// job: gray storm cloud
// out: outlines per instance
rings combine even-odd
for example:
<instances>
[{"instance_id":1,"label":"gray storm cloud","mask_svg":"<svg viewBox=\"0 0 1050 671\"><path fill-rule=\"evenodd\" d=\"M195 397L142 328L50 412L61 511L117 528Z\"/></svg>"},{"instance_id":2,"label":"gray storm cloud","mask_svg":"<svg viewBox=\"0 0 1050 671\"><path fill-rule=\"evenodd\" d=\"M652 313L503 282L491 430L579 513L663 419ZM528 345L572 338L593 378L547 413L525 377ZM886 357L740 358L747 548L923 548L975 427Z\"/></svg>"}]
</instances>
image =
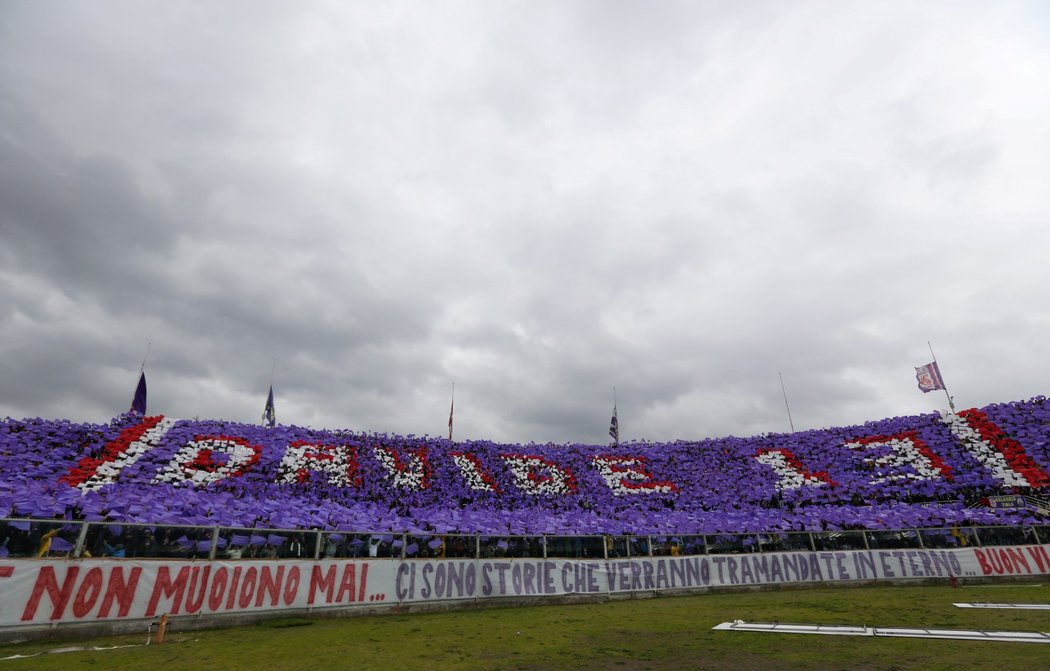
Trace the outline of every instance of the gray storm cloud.
<instances>
[{"instance_id":1,"label":"gray storm cloud","mask_svg":"<svg viewBox=\"0 0 1050 671\"><path fill-rule=\"evenodd\" d=\"M917 391L912 369L929 361L931 340L958 406L966 407L1045 394L1050 191L1050 88L1046 9L1038 3L750 3L743 7L697 3L314 3L226 2L186 5L152 2L52 3L12 1L0 15L0 414L103 421L127 409L147 342L151 413L259 421L274 362L279 423L435 435L445 432L453 380L456 384L456 437L511 441L604 442L615 386L623 438L660 440L788 430L778 373L783 372L797 428L839 425L942 408L946 398Z\"/></svg>"}]
</instances>

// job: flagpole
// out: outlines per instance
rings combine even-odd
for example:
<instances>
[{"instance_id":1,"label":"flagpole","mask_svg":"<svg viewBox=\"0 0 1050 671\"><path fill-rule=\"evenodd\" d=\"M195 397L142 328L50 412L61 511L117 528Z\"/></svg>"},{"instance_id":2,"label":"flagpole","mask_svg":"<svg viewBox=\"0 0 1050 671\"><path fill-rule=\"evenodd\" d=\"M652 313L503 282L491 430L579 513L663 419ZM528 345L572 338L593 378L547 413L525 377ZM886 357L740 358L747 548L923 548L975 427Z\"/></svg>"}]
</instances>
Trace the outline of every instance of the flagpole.
<instances>
[{"instance_id":1,"label":"flagpole","mask_svg":"<svg viewBox=\"0 0 1050 671\"><path fill-rule=\"evenodd\" d=\"M618 406L616 390L615 384L613 389L614 393L614 411L613 416L616 421L616 435L614 436L615 444L618 448L619 445L620 427L618 416Z\"/></svg>"},{"instance_id":2,"label":"flagpole","mask_svg":"<svg viewBox=\"0 0 1050 671\"><path fill-rule=\"evenodd\" d=\"M955 414L955 409L952 396L948 392L946 383L944 381L943 374L939 370L939 364L937 364L937 360L930 341L928 341L928 344L934 364L937 365L937 371L940 375L941 379L952 414Z\"/></svg>"},{"instance_id":3,"label":"flagpole","mask_svg":"<svg viewBox=\"0 0 1050 671\"><path fill-rule=\"evenodd\" d=\"M148 356L151 346L151 341L148 341L146 353L145 354L142 363L140 367L140 376L144 371L144 367L147 360Z\"/></svg>"},{"instance_id":4,"label":"flagpole","mask_svg":"<svg viewBox=\"0 0 1050 671\"><path fill-rule=\"evenodd\" d=\"M778 376L779 376L786 408L792 433L796 432L795 431L789 405L785 387L783 379L782 373L778 371Z\"/></svg>"}]
</instances>

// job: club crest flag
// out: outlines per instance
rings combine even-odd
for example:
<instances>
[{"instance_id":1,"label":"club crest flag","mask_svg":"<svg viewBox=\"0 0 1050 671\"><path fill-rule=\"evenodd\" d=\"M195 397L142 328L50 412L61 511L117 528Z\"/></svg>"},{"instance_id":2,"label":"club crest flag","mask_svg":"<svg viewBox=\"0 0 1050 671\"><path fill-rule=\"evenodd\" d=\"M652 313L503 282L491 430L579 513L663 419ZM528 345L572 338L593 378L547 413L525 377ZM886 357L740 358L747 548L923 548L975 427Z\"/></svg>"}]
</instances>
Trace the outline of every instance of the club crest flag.
<instances>
[{"instance_id":1,"label":"club crest flag","mask_svg":"<svg viewBox=\"0 0 1050 671\"><path fill-rule=\"evenodd\" d=\"M935 361L920 367L916 367L916 376L918 384L918 388L925 393L936 390L944 390L945 386L936 361Z\"/></svg>"}]
</instances>

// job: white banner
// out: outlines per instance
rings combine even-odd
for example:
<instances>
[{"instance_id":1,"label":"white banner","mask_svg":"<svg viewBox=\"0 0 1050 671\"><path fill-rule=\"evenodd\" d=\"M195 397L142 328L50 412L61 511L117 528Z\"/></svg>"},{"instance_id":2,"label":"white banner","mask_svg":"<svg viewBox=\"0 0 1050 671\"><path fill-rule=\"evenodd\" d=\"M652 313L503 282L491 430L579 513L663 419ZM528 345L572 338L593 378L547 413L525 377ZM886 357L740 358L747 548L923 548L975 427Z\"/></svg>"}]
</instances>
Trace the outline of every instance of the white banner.
<instances>
[{"instance_id":1,"label":"white banner","mask_svg":"<svg viewBox=\"0 0 1050 671\"><path fill-rule=\"evenodd\" d=\"M238 561L224 562L87 559L79 561L21 560L0 563L0 626L112 620L186 615L257 612L318 607L364 605L384 601L395 576L398 561L357 561L335 560L309 561Z\"/></svg>"},{"instance_id":2,"label":"white banner","mask_svg":"<svg viewBox=\"0 0 1050 671\"><path fill-rule=\"evenodd\" d=\"M602 594L772 584L832 583L845 581L1043 575L1050 573L1050 545L932 550L890 550L737 554L597 560L545 559L512 559L257 561L155 561L88 559L79 561L15 560L0 562L0 627L155 618L159 616L202 615L510 597L538 597L577 594Z\"/></svg>"}]
</instances>

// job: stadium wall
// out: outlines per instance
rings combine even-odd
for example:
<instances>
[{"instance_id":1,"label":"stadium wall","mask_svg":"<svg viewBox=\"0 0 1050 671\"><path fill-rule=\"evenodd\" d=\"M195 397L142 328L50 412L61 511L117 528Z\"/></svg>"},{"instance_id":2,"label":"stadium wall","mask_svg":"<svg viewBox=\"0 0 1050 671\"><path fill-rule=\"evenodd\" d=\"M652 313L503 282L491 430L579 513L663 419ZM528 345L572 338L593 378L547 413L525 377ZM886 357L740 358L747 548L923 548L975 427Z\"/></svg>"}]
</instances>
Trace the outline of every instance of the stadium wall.
<instances>
[{"instance_id":1,"label":"stadium wall","mask_svg":"<svg viewBox=\"0 0 1050 671\"><path fill-rule=\"evenodd\" d=\"M782 587L839 586L873 582L904 583L956 580L1005 580L1050 574L1050 544L1037 545L929 550L908 549L857 551L764 553L595 560L587 559L518 559L173 561L90 559L67 561L25 559L0 562L0 640L9 642L61 635L92 635L142 632L164 614L176 629L230 626L281 615L321 615L340 616L393 611L447 609L487 604L556 603L571 599L597 600L732 589L774 589Z\"/></svg>"}]
</instances>

